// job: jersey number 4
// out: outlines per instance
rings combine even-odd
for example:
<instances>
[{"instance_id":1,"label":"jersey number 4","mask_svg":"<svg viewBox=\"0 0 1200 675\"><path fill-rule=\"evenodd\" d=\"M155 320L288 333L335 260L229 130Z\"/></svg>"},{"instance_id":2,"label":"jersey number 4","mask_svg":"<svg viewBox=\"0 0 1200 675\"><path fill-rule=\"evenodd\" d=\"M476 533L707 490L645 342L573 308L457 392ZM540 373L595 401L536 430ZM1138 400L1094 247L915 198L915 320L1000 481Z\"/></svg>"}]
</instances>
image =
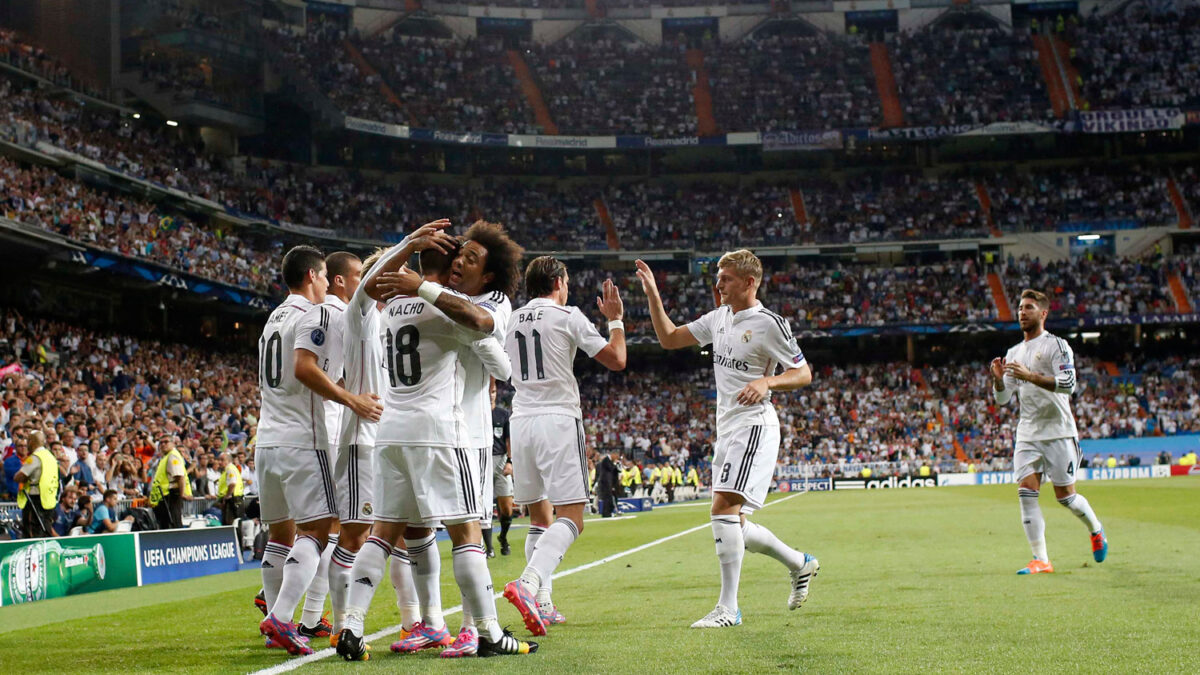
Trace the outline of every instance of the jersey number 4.
<instances>
[{"instance_id":1,"label":"jersey number 4","mask_svg":"<svg viewBox=\"0 0 1200 675\"><path fill-rule=\"evenodd\" d=\"M283 366L282 365L281 334L275 331L269 338L260 338L259 349L259 358L262 370L262 380L268 388L276 388L281 384Z\"/></svg>"},{"instance_id":2,"label":"jersey number 4","mask_svg":"<svg viewBox=\"0 0 1200 675\"><path fill-rule=\"evenodd\" d=\"M518 344L519 358L519 364L522 382L529 380L529 364L527 342L526 335L519 331L515 331L515 336ZM532 336L536 373L537 379L541 380L545 379L543 360L543 355L541 337L539 331L533 329Z\"/></svg>"},{"instance_id":3,"label":"jersey number 4","mask_svg":"<svg viewBox=\"0 0 1200 675\"><path fill-rule=\"evenodd\" d=\"M389 379L392 387L403 386L413 386L419 383L421 378L421 363L418 348L420 340L419 332L415 326L401 326L394 334L390 329L386 333Z\"/></svg>"}]
</instances>

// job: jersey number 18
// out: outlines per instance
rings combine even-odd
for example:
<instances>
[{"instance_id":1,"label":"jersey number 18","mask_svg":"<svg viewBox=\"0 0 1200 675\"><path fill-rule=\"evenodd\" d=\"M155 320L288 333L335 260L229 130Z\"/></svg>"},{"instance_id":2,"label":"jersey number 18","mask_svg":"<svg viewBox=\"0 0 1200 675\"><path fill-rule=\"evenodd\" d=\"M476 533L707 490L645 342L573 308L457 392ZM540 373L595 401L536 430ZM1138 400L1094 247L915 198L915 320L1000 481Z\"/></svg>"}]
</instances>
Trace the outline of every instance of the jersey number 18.
<instances>
[{"instance_id":1,"label":"jersey number 18","mask_svg":"<svg viewBox=\"0 0 1200 675\"><path fill-rule=\"evenodd\" d=\"M421 378L421 366L420 355L417 351L420 339L419 332L415 326L403 326L394 333L389 329L386 335L389 378L392 387L403 386L413 386L418 384Z\"/></svg>"}]
</instances>

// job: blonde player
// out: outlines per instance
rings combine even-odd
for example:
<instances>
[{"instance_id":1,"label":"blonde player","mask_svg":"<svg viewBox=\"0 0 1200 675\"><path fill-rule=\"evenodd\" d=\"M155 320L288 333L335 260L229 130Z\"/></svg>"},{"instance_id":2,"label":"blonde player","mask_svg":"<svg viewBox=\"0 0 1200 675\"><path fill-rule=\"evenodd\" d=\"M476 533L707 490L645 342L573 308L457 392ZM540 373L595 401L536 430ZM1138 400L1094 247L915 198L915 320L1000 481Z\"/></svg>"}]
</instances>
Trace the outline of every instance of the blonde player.
<instances>
[{"instance_id":1,"label":"blonde player","mask_svg":"<svg viewBox=\"0 0 1200 675\"><path fill-rule=\"evenodd\" d=\"M1045 331L1044 325L1049 309L1049 298L1040 291L1028 289L1022 292L1017 318L1025 339L1008 350L1006 357L993 359L989 369L993 382L993 394L997 404L1004 405L1017 393L1020 407L1013 463L1023 524L1033 555L1032 561L1017 574L1049 573L1054 571L1047 554L1044 536L1045 524L1038 500L1043 475L1053 484L1056 498L1086 525L1090 533L1094 561L1103 563L1107 554L1107 541L1102 527L1087 500L1075 491L1074 483L1080 457L1077 428L1070 406L1070 395L1077 384L1073 353L1066 341Z\"/></svg>"},{"instance_id":2,"label":"blonde player","mask_svg":"<svg viewBox=\"0 0 1200 675\"><path fill-rule=\"evenodd\" d=\"M550 577L582 530L584 509L591 498L578 384L573 372L574 355L580 350L612 371L624 370L626 359L622 300L611 280L605 281L597 306L608 320L609 340L605 340L578 307L567 307L569 277L564 263L546 255L529 262L525 276L526 291L533 299L512 315L504 345L513 366L512 382L516 391L510 420L515 503L529 506L530 526L526 541L527 565L520 578L506 585L504 595L520 612L527 628L535 635L545 635L546 625L565 621L550 598Z\"/></svg>"},{"instance_id":3,"label":"blonde player","mask_svg":"<svg viewBox=\"0 0 1200 675\"><path fill-rule=\"evenodd\" d=\"M639 259L636 272L646 294L656 335L665 349L711 344L717 393L717 439L712 463L713 489L711 522L721 574L721 592L715 609L692 625L693 629L735 626L743 623L737 597L742 562L745 550L766 554L784 564L790 572L791 588L788 609L798 609L808 596L810 582L820 568L816 558L785 545L768 529L745 518L763 505L775 467L780 441L778 417L769 397L772 391L791 391L811 384L812 374L786 320L764 308L756 297L762 277L761 261L747 249L725 254L719 261L716 287L722 305L685 326L675 326L666 314L652 270Z\"/></svg>"}]
</instances>

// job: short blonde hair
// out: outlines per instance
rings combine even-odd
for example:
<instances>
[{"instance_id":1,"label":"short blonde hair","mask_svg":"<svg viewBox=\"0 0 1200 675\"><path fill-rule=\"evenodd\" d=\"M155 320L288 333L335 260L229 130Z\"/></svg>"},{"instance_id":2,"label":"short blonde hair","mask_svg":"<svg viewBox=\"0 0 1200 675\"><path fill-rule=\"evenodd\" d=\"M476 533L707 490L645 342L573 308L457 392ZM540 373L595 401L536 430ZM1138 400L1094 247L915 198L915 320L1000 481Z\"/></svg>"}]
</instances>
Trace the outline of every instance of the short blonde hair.
<instances>
[{"instance_id":1,"label":"short blonde hair","mask_svg":"<svg viewBox=\"0 0 1200 675\"><path fill-rule=\"evenodd\" d=\"M761 284L763 273L763 267L760 259L747 249L741 249L724 254L718 261L718 268L727 268L739 276L750 277Z\"/></svg>"},{"instance_id":2,"label":"short blonde hair","mask_svg":"<svg viewBox=\"0 0 1200 675\"><path fill-rule=\"evenodd\" d=\"M362 267L361 272L363 276L367 275L372 267L381 259L386 252L388 250L380 247L375 249L369 256L362 261Z\"/></svg>"}]
</instances>

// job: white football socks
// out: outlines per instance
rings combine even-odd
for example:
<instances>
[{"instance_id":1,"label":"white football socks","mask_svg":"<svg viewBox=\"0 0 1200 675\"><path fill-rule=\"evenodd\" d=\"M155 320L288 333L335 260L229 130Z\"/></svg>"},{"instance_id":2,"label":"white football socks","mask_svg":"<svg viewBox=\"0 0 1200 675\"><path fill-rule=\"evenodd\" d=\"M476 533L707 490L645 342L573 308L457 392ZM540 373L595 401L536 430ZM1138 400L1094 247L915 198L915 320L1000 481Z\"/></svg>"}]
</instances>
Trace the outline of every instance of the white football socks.
<instances>
[{"instance_id":1,"label":"white football socks","mask_svg":"<svg viewBox=\"0 0 1200 675\"><path fill-rule=\"evenodd\" d=\"M452 548L452 556L455 578L462 594L464 617L464 626L475 625L486 629L490 640L499 640L503 634L498 622L492 583L486 560L486 551L482 544L466 544ZM469 611L473 624L466 624L466 616Z\"/></svg>"},{"instance_id":2,"label":"white football socks","mask_svg":"<svg viewBox=\"0 0 1200 675\"><path fill-rule=\"evenodd\" d=\"M1033 557L1038 560L1048 562L1048 558L1044 536L1045 524L1038 500L1040 491L1023 488L1018 488L1018 493L1023 526L1032 550Z\"/></svg>"},{"instance_id":3,"label":"white football socks","mask_svg":"<svg viewBox=\"0 0 1200 675\"><path fill-rule=\"evenodd\" d=\"M268 611L274 606L283 580L283 573L285 562L291 551L291 546L269 540L265 547L262 561L261 570L265 600Z\"/></svg>"},{"instance_id":4,"label":"white football socks","mask_svg":"<svg viewBox=\"0 0 1200 675\"><path fill-rule=\"evenodd\" d=\"M786 545L780 540L768 529L758 524L746 521L742 529L745 547L747 551L768 555L780 562L793 571L800 569L806 563L804 554Z\"/></svg>"},{"instance_id":5,"label":"white football socks","mask_svg":"<svg viewBox=\"0 0 1200 675\"><path fill-rule=\"evenodd\" d=\"M745 550L745 546L740 519L738 515L713 515L711 521L717 556L720 564L721 588L718 604L735 613L739 610L737 599L741 568Z\"/></svg>"},{"instance_id":6,"label":"white football socks","mask_svg":"<svg viewBox=\"0 0 1200 675\"><path fill-rule=\"evenodd\" d=\"M543 588L563 559L567 550L578 537L578 527L568 518L557 518L541 535L521 577L530 592L536 594ZM545 593L548 599L549 592L548 587Z\"/></svg>"},{"instance_id":7,"label":"white football socks","mask_svg":"<svg viewBox=\"0 0 1200 675\"><path fill-rule=\"evenodd\" d=\"M1094 534L1102 529L1102 526L1091 507L1087 499L1080 494L1075 493L1063 499L1058 499L1059 503L1066 507L1073 513L1087 526L1090 533Z\"/></svg>"},{"instance_id":8,"label":"white football socks","mask_svg":"<svg viewBox=\"0 0 1200 675\"><path fill-rule=\"evenodd\" d=\"M356 554L338 545L334 549L330 562L328 573L329 583L329 593L332 609L334 634L338 633L344 624L344 615L346 610L352 569L355 561Z\"/></svg>"},{"instance_id":9,"label":"white football socks","mask_svg":"<svg viewBox=\"0 0 1200 675\"><path fill-rule=\"evenodd\" d=\"M277 619L284 622L291 622L300 599L310 585L320 563L322 548L317 539L309 535L301 535L296 537L293 547L283 566L283 578L277 598L271 608L271 613Z\"/></svg>"},{"instance_id":10,"label":"white football socks","mask_svg":"<svg viewBox=\"0 0 1200 675\"><path fill-rule=\"evenodd\" d=\"M371 536L356 555L349 576L352 580L349 585L349 590L346 602L345 627L360 638L364 633L364 620L365 614L382 579L384 568L391 553L391 546L384 540L378 537Z\"/></svg>"},{"instance_id":11,"label":"white football socks","mask_svg":"<svg viewBox=\"0 0 1200 675\"><path fill-rule=\"evenodd\" d=\"M423 621L425 625L435 630L439 630L445 627L440 592L440 575L441 563L436 543L436 535L432 533L423 539L405 539L406 548L412 565L413 577Z\"/></svg>"},{"instance_id":12,"label":"white football socks","mask_svg":"<svg viewBox=\"0 0 1200 675\"><path fill-rule=\"evenodd\" d=\"M328 572L333 551L337 544L338 534L329 534L326 546L321 555L318 567L311 583L306 592L305 602L301 616L301 624L310 628L315 627L321 620L330 586Z\"/></svg>"},{"instance_id":13,"label":"white football socks","mask_svg":"<svg viewBox=\"0 0 1200 675\"><path fill-rule=\"evenodd\" d=\"M390 571L390 578L396 593L397 603L401 617L401 626L403 630L410 631L415 623L421 620L419 603L413 575L413 568L407 550L397 545L392 552Z\"/></svg>"}]
</instances>

